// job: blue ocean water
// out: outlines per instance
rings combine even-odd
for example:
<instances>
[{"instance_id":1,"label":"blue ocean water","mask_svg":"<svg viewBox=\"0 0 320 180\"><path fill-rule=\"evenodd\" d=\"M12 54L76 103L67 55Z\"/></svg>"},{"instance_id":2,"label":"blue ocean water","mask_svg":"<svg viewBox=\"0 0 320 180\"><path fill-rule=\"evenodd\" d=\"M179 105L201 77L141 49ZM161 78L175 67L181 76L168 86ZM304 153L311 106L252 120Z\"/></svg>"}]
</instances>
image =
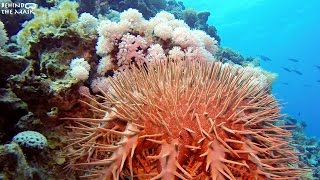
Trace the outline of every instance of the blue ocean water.
<instances>
[{"instance_id":1,"label":"blue ocean water","mask_svg":"<svg viewBox=\"0 0 320 180\"><path fill-rule=\"evenodd\" d=\"M230 47L245 56L252 56L263 55L269 57L272 61L261 61L262 68L276 73L279 75L276 81L273 85L273 92L279 100L283 107L282 112L307 123L307 134L313 136L320 138L320 69L314 65L320 66L320 1L316 0L303 1L299 0L214 0L211 1L203 0L194 1L192 0L183 0L184 4L188 7L192 7L201 11L207 10L211 12L208 24L215 26L222 40L221 45L226 47ZM296 70L302 73L301 75L294 71L288 72L282 68L287 68L291 70ZM287 59L295 58L300 62L294 62Z\"/></svg>"}]
</instances>

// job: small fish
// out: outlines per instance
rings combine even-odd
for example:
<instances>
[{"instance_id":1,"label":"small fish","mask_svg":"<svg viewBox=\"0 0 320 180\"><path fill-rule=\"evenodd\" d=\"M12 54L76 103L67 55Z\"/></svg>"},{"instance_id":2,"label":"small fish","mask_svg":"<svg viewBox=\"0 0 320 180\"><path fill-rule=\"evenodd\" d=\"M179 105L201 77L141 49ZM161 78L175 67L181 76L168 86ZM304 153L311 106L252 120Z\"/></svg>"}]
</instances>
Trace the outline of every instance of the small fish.
<instances>
[{"instance_id":1,"label":"small fish","mask_svg":"<svg viewBox=\"0 0 320 180\"><path fill-rule=\"evenodd\" d=\"M320 70L320 66L318 65L314 65L314 66Z\"/></svg>"},{"instance_id":2,"label":"small fish","mask_svg":"<svg viewBox=\"0 0 320 180\"><path fill-rule=\"evenodd\" d=\"M281 84L286 85L290 85L286 82L282 82Z\"/></svg>"},{"instance_id":3,"label":"small fish","mask_svg":"<svg viewBox=\"0 0 320 180\"><path fill-rule=\"evenodd\" d=\"M305 84L302 86L307 87L312 87L312 86L308 84Z\"/></svg>"},{"instance_id":4,"label":"small fish","mask_svg":"<svg viewBox=\"0 0 320 180\"><path fill-rule=\"evenodd\" d=\"M290 58L287 60L294 62L299 62L299 60L298 59Z\"/></svg>"},{"instance_id":5,"label":"small fish","mask_svg":"<svg viewBox=\"0 0 320 180\"><path fill-rule=\"evenodd\" d=\"M282 69L288 72L291 72L291 70L285 67L281 67Z\"/></svg>"},{"instance_id":6,"label":"small fish","mask_svg":"<svg viewBox=\"0 0 320 180\"><path fill-rule=\"evenodd\" d=\"M295 70L290 70L292 71L299 75L303 75L303 73L299 72L301 71Z\"/></svg>"},{"instance_id":7,"label":"small fish","mask_svg":"<svg viewBox=\"0 0 320 180\"><path fill-rule=\"evenodd\" d=\"M264 61L270 61L272 60L268 57L263 55L257 55Z\"/></svg>"},{"instance_id":8,"label":"small fish","mask_svg":"<svg viewBox=\"0 0 320 180\"><path fill-rule=\"evenodd\" d=\"M304 121L303 121L299 124L304 128L306 128L307 127L307 123Z\"/></svg>"},{"instance_id":9,"label":"small fish","mask_svg":"<svg viewBox=\"0 0 320 180\"><path fill-rule=\"evenodd\" d=\"M318 83L320 83L320 80L317 80Z\"/></svg>"},{"instance_id":10,"label":"small fish","mask_svg":"<svg viewBox=\"0 0 320 180\"><path fill-rule=\"evenodd\" d=\"M289 116L288 115L287 120L288 120L293 124L297 124L298 121L295 119Z\"/></svg>"},{"instance_id":11,"label":"small fish","mask_svg":"<svg viewBox=\"0 0 320 180\"><path fill-rule=\"evenodd\" d=\"M298 115L299 116L302 114L299 112Z\"/></svg>"}]
</instances>

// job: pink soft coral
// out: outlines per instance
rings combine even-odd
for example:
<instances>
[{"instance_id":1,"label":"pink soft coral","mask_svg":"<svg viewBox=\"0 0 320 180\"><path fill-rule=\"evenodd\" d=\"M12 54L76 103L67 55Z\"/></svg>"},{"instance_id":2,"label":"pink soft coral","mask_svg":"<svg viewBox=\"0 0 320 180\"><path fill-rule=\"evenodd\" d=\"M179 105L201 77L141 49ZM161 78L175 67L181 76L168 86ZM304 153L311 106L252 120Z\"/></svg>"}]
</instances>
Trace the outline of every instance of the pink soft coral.
<instances>
[{"instance_id":1,"label":"pink soft coral","mask_svg":"<svg viewBox=\"0 0 320 180\"><path fill-rule=\"evenodd\" d=\"M122 69L126 69L130 67L130 66L133 62L140 66L141 65L145 62L145 55L143 52L147 47L147 43L144 38L143 39L140 35L136 36L135 36L128 33L126 35L122 36L121 41L118 46L119 50L117 54L117 65Z\"/></svg>"},{"instance_id":2,"label":"pink soft coral","mask_svg":"<svg viewBox=\"0 0 320 180\"><path fill-rule=\"evenodd\" d=\"M191 30L183 21L175 19L173 14L163 11L159 13L148 21L144 19L138 11L133 9L129 9L120 14L120 22L102 21L98 28L99 36L97 44L97 54L101 56L103 60L106 56L115 64L114 68L104 61L99 64L99 74L104 75L109 70L124 70L128 69L133 65L140 65L146 62L153 60L157 57L162 58L159 60L167 59L171 50L176 47L180 47L182 51L189 53L192 48L192 58L200 60L206 58L211 59L217 48L217 42L203 31L197 30ZM184 59L183 53L175 53L175 59ZM162 51L157 46L161 46ZM176 57L181 55L183 57ZM104 66L108 64L108 67ZM109 69L111 67L114 69Z\"/></svg>"}]
</instances>

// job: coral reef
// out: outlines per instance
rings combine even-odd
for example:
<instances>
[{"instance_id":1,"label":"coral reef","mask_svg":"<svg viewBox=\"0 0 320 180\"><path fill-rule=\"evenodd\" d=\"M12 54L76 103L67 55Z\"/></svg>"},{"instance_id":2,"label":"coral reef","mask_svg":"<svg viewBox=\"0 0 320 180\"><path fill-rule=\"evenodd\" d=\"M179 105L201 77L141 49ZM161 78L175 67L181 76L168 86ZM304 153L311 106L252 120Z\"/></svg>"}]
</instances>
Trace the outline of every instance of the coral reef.
<instances>
[{"instance_id":1,"label":"coral reef","mask_svg":"<svg viewBox=\"0 0 320 180\"><path fill-rule=\"evenodd\" d=\"M192 9L186 9L182 11L183 16L183 20L191 27L189 28L193 28L205 31L206 33L217 40L217 41L219 45L221 40L217 33L217 31L215 27L207 24L208 18L210 16L210 12L207 11L201 12L198 13L196 10Z\"/></svg>"},{"instance_id":2,"label":"coral reef","mask_svg":"<svg viewBox=\"0 0 320 180\"><path fill-rule=\"evenodd\" d=\"M256 71L259 71L260 74L264 74L265 77L267 77L267 82L270 84L272 84L276 79L278 75L275 73L270 72L262 69L259 67L260 64L258 59L251 57L244 58L241 54L229 48L221 47L219 47L218 51L214 54L215 58L221 62L228 63L230 63L240 65L244 67L250 67Z\"/></svg>"},{"instance_id":3,"label":"coral reef","mask_svg":"<svg viewBox=\"0 0 320 180\"><path fill-rule=\"evenodd\" d=\"M7 32L10 37L16 35L17 33L21 28L21 24L23 24L26 20L30 20L33 16L33 14L31 13L12 13L4 12L2 11L0 18L0 20L4 23L7 30ZM0 7L0 11L2 10L10 10L15 11L26 10L23 8L9 6L12 2L17 4L20 3L24 3L27 1L23 0L0 0L1 5ZM59 1L57 0L29 0L26 2L31 3L36 3L38 7L48 7L46 8L52 7L55 5L55 1ZM5 8L7 6L10 8Z\"/></svg>"},{"instance_id":4,"label":"coral reef","mask_svg":"<svg viewBox=\"0 0 320 180\"><path fill-rule=\"evenodd\" d=\"M299 123L293 134L293 139L289 139L291 124L284 125L278 122L278 106L270 92L270 85L274 79L274 75L259 68L259 63L252 57L245 58L238 53L230 49L218 47L220 39L214 26L208 25L209 12L198 12L184 6L182 2L173 0L120 0L76 1L30 0L40 5L33 15L0 15L0 143L0 179L74 179L99 177L129 179L164 178L194 179L208 177L221 178L258 179L295 178L299 176L311 177L312 174L301 168L297 158L312 168L314 177L319 178L319 143L314 139L305 137L303 124ZM27 137L16 139L22 132L39 131L46 139L43 148L28 148L24 140L32 147L34 138ZM297 157L287 142L289 142L306 156ZM72 169L67 177L64 168ZM289 171L281 171L284 167ZM215 60L230 64L223 64Z\"/></svg>"},{"instance_id":5,"label":"coral reef","mask_svg":"<svg viewBox=\"0 0 320 180\"><path fill-rule=\"evenodd\" d=\"M61 165L65 162L65 158L60 149L62 146L61 141L66 141L60 136L62 135L61 130L59 134L55 133L62 127L58 127L49 130L56 132L45 132L48 138L48 147L45 149L41 149L27 148L24 146L20 147L17 143L13 142L8 144L0 145L0 178L5 180L10 179L66 179L64 170ZM68 179L72 178L75 179L74 177L70 176Z\"/></svg>"},{"instance_id":6,"label":"coral reef","mask_svg":"<svg viewBox=\"0 0 320 180\"><path fill-rule=\"evenodd\" d=\"M21 47L23 52L30 56L30 52L32 44L39 42L41 37L48 37L53 38L63 36L64 34L63 28L68 25L77 21L78 17L78 13L75 8L78 8L78 4L76 2L64 1L56 7L54 7L49 10L45 8L41 8L35 9L34 18L29 21L24 22L23 29L18 32L17 37L17 42Z\"/></svg>"},{"instance_id":7,"label":"coral reef","mask_svg":"<svg viewBox=\"0 0 320 180\"><path fill-rule=\"evenodd\" d=\"M26 148L21 144L29 169L33 169L37 171L36 176L31 177L27 174L17 179L60 179L65 176L63 166L65 159L61 148L66 145L61 141L65 141L64 137L67 137L58 120L60 116L67 116L68 113L75 114L86 114L87 110L81 110L82 106L77 105L80 98L78 91L78 87L84 83L84 80L78 80L72 76L70 64L74 58L82 58L88 63L94 63L97 59L95 52L95 47L97 35L95 23L97 24L98 20L87 13L81 14L79 18L76 9L77 3L68 1L64 1L57 7L49 9L41 8L37 10L33 19L24 23L23 28L17 35L18 46L10 45L1 51L0 59L3 63L1 74L1 100L0 104L2 109L0 123L0 137L1 143L8 143L18 132L31 130L41 132L47 139L47 148L40 152L33 151L34 149ZM1 172L6 178L12 170L7 168L2 168ZM20 53L16 47L22 48ZM71 174L70 179L76 179ZM18 177L14 176L10 179L15 179Z\"/></svg>"},{"instance_id":8,"label":"coral reef","mask_svg":"<svg viewBox=\"0 0 320 180\"><path fill-rule=\"evenodd\" d=\"M291 145L297 148L298 151L303 154L303 155L299 157L300 161L307 165L307 166L311 168L312 172L305 175L308 179L319 179L320 177L320 169L319 171L320 163L320 140L314 137L308 137L305 133L306 123L302 121L299 121L289 116L287 116L283 118L286 123L286 125L294 125L294 127L292 130L292 141Z\"/></svg>"},{"instance_id":9,"label":"coral reef","mask_svg":"<svg viewBox=\"0 0 320 180\"><path fill-rule=\"evenodd\" d=\"M216 59L217 59L222 62L234 63L235 64L244 65L251 64L255 66L260 66L259 59L251 57L244 58L241 54L229 48L224 47L220 47L216 54L215 55Z\"/></svg>"},{"instance_id":10,"label":"coral reef","mask_svg":"<svg viewBox=\"0 0 320 180\"><path fill-rule=\"evenodd\" d=\"M297 154L288 142L290 131L284 126L277 126L280 111L276 101L273 96L269 94L268 87L255 72L238 66L216 62L209 62L185 60L159 61L148 63L144 66L134 66L129 70L120 72L114 77L108 79L112 87L99 98L105 101L100 102L87 95L89 100L85 103L94 110L95 117L66 118L72 121L69 127L75 136L68 147L69 155L69 168L82 171L84 178L122 179L126 177L163 179L204 179L208 178L217 179L297 179L306 171L295 166L299 166Z\"/></svg>"},{"instance_id":11,"label":"coral reef","mask_svg":"<svg viewBox=\"0 0 320 180\"><path fill-rule=\"evenodd\" d=\"M165 10L173 14L174 14L177 19L183 19L183 11L186 9L184 5L183 6L183 2L179 1L178 2L175 0L170 0L167 2L167 6Z\"/></svg>"},{"instance_id":12,"label":"coral reef","mask_svg":"<svg viewBox=\"0 0 320 180\"><path fill-rule=\"evenodd\" d=\"M175 19L173 15L164 11L159 13L148 21L144 19L141 13L133 9L129 9L120 14L120 20L118 23L110 21L102 21L98 27L99 35L97 46L97 54L102 57L98 66L97 74L104 75L109 71L119 69L121 70L130 68L133 65L141 65L147 62L166 59L167 55L170 58L176 58L177 54L182 54L182 58L192 58L201 61L213 59L212 56L217 49L217 41L206 34L202 31L198 30L191 30L183 21Z\"/></svg>"},{"instance_id":13,"label":"coral reef","mask_svg":"<svg viewBox=\"0 0 320 180\"><path fill-rule=\"evenodd\" d=\"M95 47L97 34L96 27L98 22L96 18L87 13L81 14L79 18L76 9L79 5L75 2L64 1L55 8L47 9L41 8L37 10L33 19L25 23L23 28L18 34L17 42L22 48L23 55L28 59L28 65L22 73L11 76L8 81L13 92L21 99L28 104L28 110L32 112L35 117L47 121L46 125L50 125L49 121L55 124L60 112L70 110L76 104L79 97L77 89L85 80L79 81L73 76L73 72L69 65L72 59L80 57L89 63L93 62L98 59L95 54Z\"/></svg>"},{"instance_id":14,"label":"coral reef","mask_svg":"<svg viewBox=\"0 0 320 180\"><path fill-rule=\"evenodd\" d=\"M198 21L197 11L193 9L187 9L183 11L183 17L185 18L183 18L188 26L193 27L197 26L196 25L197 20Z\"/></svg>"},{"instance_id":15,"label":"coral reef","mask_svg":"<svg viewBox=\"0 0 320 180\"><path fill-rule=\"evenodd\" d=\"M124 11L130 8L136 9L143 14L144 17L148 19L151 17L153 17L160 11L165 9L167 4L166 0L130 0L132 1L126 0L109 0L108 2L109 8L120 12Z\"/></svg>"},{"instance_id":16,"label":"coral reef","mask_svg":"<svg viewBox=\"0 0 320 180\"><path fill-rule=\"evenodd\" d=\"M100 14L105 15L110 13L114 14L113 11L122 12L130 8L135 9L142 13L142 14L145 19L149 19L153 17L158 13L164 10L171 13L175 15L175 18L184 20L191 28L202 30L206 32L209 35L217 40L220 45L220 38L215 27L207 24L208 17L210 16L210 12L207 11L203 12L199 12L199 13L192 9L186 9L182 1L168 0L170 1L160 0L135 0L131 1L125 0L118 1L118 0L105 1L101 0L102 1L95 1L96 9L86 9L86 5L89 1L88 2L84 1L80 1L80 8L83 9L81 12L90 12L96 15ZM92 7L91 5L87 7Z\"/></svg>"}]
</instances>

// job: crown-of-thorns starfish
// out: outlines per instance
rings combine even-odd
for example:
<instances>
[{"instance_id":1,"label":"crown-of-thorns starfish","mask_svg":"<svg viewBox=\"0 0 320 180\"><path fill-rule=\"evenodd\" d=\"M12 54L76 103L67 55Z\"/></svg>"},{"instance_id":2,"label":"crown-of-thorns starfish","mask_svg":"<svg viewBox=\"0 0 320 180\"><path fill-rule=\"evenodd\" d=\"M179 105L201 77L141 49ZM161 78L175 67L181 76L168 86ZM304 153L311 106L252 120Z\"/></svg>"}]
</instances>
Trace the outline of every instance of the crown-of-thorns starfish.
<instances>
[{"instance_id":1,"label":"crown-of-thorns starfish","mask_svg":"<svg viewBox=\"0 0 320 180\"><path fill-rule=\"evenodd\" d=\"M83 102L92 108L97 117L92 118L65 118L73 121L69 127L73 130L75 136L68 147L70 151L68 167L75 170L81 170L84 178L111 179L123 179L130 176L134 179L211 179L215 180L226 179L297 179L305 170L297 167L298 159L292 147L288 145L288 139L291 135L285 126L277 126L280 117L278 104L273 96L269 94L269 89L259 81L254 74L250 73L244 68L218 62L195 62L183 61L175 62L169 61L149 64L145 67L134 67L129 70L118 73L116 77L110 78L111 89L100 96L96 99L88 96L89 100ZM103 118L99 118L98 114L103 114Z\"/></svg>"}]
</instances>

